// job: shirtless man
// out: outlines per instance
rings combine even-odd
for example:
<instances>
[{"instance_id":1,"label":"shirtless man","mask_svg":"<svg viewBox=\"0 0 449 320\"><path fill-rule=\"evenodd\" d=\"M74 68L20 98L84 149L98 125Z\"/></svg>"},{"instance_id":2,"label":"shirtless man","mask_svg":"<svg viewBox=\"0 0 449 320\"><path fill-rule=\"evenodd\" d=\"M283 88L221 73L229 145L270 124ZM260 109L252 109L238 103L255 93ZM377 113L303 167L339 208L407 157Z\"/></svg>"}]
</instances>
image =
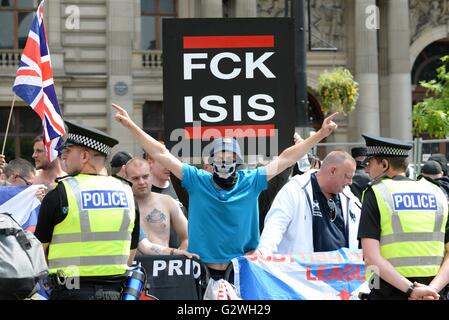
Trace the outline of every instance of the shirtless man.
<instances>
[{"instance_id":1,"label":"shirtless man","mask_svg":"<svg viewBox=\"0 0 449 320\"><path fill-rule=\"evenodd\" d=\"M48 160L46 150L44 145L43 136L37 136L34 140L33 153L32 158L34 159L36 170L37 170L35 179L34 180L34 184L43 184L48 188L47 192L51 190L56 186L55 182L56 178L62 177L67 175L67 173L63 171L59 159L55 159L52 163Z\"/></svg>"},{"instance_id":2,"label":"shirtless man","mask_svg":"<svg viewBox=\"0 0 449 320\"><path fill-rule=\"evenodd\" d=\"M151 173L149 164L146 160L139 158L132 158L126 165L126 174L127 178L132 184L132 189L139 206L141 227L150 243L152 244L142 251L142 243L149 243L145 241L139 241L139 250L146 254L165 255L186 254L188 243L187 220L174 199L167 195L151 192ZM180 244L179 248L169 248L170 227L174 228L180 239Z\"/></svg>"}]
</instances>

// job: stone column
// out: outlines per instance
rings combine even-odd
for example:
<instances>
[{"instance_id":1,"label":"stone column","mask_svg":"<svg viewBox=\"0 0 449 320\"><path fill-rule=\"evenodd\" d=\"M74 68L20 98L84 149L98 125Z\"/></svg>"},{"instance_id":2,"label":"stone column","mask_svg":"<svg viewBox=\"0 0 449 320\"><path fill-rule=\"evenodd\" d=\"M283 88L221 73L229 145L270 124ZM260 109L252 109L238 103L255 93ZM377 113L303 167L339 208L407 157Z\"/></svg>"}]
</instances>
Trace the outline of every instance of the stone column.
<instances>
[{"instance_id":1,"label":"stone column","mask_svg":"<svg viewBox=\"0 0 449 320\"><path fill-rule=\"evenodd\" d=\"M235 17L257 17L257 0L236 0L235 7Z\"/></svg>"},{"instance_id":2,"label":"stone column","mask_svg":"<svg viewBox=\"0 0 449 320\"><path fill-rule=\"evenodd\" d=\"M110 106L111 102L117 103L127 110L131 117L138 123L141 116L133 114L132 69L132 39L134 25L129 22L134 20L134 0L109 0L107 3L107 59L108 62L107 67L109 79L107 93L107 111L109 120L108 125L109 132L120 141L120 144L114 148L113 153L119 150L125 150L136 153L139 149L137 143L128 130L114 120L115 111Z\"/></svg>"},{"instance_id":3,"label":"stone column","mask_svg":"<svg viewBox=\"0 0 449 320\"><path fill-rule=\"evenodd\" d=\"M63 75L65 73L64 68L64 55L61 43L61 30L66 27L65 24L65 20L61 20L61 11L65 12L66 5L62 5L59 1L50 1L45 3L44 8L44 17L47 12L47 15L45 20L46 26L48 40L47 38L51 59L53 72L55 76ZM65 14L65 16L67 20L69 15ZM76 32L79 30L73 30Z\"/></svg>"},{"instance_id":4,"label":"stone column","mask_svg":"<svg viewBox=\"0 0 449 320\"><path fill-rule=\"evenodd\" d=\"M61 16L61 11L65 11L67 6L63 5L58 1L53 1L51 2L46 2L44 8L44 16L47 12L47 19L45 19L47 30L48 41L49 47L61 47ZM63 16L67 18L67 13ZM64 23L62 25L64 27ZM65 20L62 20L64 22Z\"/></svg>"},{"instance_id":5,"label":"stone column","mask_svg":"<svg viewBox=\"0 0 449 320\"><path fill-rule=\"evenodd\" d=\"M393 1L388 1L388 54L389 76L389 85L390 97L389 101L390 121L390 129L391 137L403 140L412 140L412 101L409 50L410 43L409 14L408 0L395 0Z\"/></svg>"},{"instance_id":6,"label":"stone column","mask_svg":"<svg viewBox=\"0 0 449 320\"><path fill-rule=\"evenodd\" d=\"M223 7L222 0L201 0L201 17L214 18L219 18L223 17Z\"/></svg>"},{"instance_id":7,"label":"stone column","mask_svg":"<svg viewBox=\"0 0 449 320\"><path fill-rule=\"evenodd\" d=\"M181 18L192 18L196 15L194 14L195 10L195 1L189 0L185 0L181 1L178 1L178 17Z\"/></svg>"},{"instance_id":8,"label":"stone column","mask_svg":"<svg viewBox=\"0 0 449 320\"><path fill-rule=\"evenodd\" d=\"M378 4L380 9L380 27L378 40L379 42L379 79L380 83L379 87L380 97L380 135L386 137L391 136L390 131L390 95L389 86L390 82L389 78L388 59L388 32L387 28L388 22L388 4L389 0L380 0Z\"/></svg>"},{"instance_id":9,"label":"stone column","mask_svg":"<svg viewBox=\"0 0 449 320\"><path fill-rule=\"evenodd\" d=\"M375 135L379 135L380 122L379 119L379 89L378 66L378 52L377 29L371 27L373 26L366 23L367 19L366 8L369 6L375 6L376 0L355 0L355 10L355 79L359 84L359 97L356 109L356 114L353 119L356 121L354 133L355 133L354 141L363 141L361 134L366 133Z\"/></svg>"}]
</instances>

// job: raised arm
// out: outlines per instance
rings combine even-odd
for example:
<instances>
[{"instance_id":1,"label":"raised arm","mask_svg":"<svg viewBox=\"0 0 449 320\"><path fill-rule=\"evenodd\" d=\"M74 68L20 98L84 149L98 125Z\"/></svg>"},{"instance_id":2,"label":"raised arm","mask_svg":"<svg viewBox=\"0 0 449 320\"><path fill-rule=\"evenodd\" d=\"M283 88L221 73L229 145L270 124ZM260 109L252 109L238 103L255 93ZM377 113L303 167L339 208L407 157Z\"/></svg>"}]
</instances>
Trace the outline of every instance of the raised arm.
<instances>
[{"instance_id":1,"label":"raised arm","mask_svg":"<svg viewBox=\"0 0 449 320\"><path fill-rule=\"evenodd\" d=\"M182 180L182 162L175 157L168 151L164 145L153 138L145 132L138 126L134 122L129 116L127 112L121 107L116 104L112 104L112 106L116 111L115 119L132 133L143 148L150 156L172 172L176 177Z\"/></svg>"},{"instance_id":2,"label":"raised arm","mask_svg":"<svg viewBox=\"0 0 449 320\"><path fill-rule=\"evenodd\" d=\"M315 145L320 141L328 136L337 128L337 124L333 120L338 113L335 113L330 116L326 118L323 122L321 129L316 133L303 141L290 147L286 149L280 154L278 158L272 161L266 166L267 178L269 180L297 162L300 159Z\"/></svg>"}]
</instances>

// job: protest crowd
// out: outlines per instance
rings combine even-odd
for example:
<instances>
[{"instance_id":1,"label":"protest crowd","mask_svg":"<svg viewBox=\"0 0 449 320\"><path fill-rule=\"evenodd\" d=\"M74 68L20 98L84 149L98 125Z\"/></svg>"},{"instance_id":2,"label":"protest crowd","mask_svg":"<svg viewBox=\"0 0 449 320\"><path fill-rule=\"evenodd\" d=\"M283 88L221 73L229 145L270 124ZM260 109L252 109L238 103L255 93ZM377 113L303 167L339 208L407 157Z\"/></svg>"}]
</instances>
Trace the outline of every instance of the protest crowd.
<instances>
[{"instance_id":1,"label":"protest crowd","mask_svg":"<svg viewBox=\"0 0 449 320\"><path fill-rule=\"evenodd\" d=\"M315 133L304 139L296 132L288 132L292 143L271 160L252 167L247 164L239 140L231 136L218 136L210 141L208 154L200 165L182 162L164 144L144 131L121 105L112 103L110 111L117 125L142 148L142 154L136 155L127 150L112 151L120 142L117 137L75 121L63 119L57 103L54 88L51 84L43 90L42 104L51 105L54 109L41 113L43 134L34 138L32 155L9 159L0 153L0 256L5 267L0 267L0 299L99 300L180 299L294 299L443 300L449 298L449 224L448 217L449 183L447 159L441 154L433 155L422 165L419 176L415 178L408 173L411 144L394 138L362 134L365 144L352 148L351 153L335 149L320 157L313 153L313 148L337 130L336 113L327 116ZM19 67L13 91L36 111L41 107L30 93L25 78L31 75L24 58ZM51 79L48 69L43 67L43 76ZM36 19L34 27L39 28L43 22ZM33 158L33 164L23 158Z\"/></svg>"},{"instance_id":2,"label":"protest crowd","mask_svg":"<svg viewBox=\"0 0 449 320\"><path fill-rule=\"evenodd\" d=\"M310 153L311 148L337 128L332 116L326 118L318 132L305 140L297 140L276 159L255 169L246 169L238 141L232 138L213 139L209 162L213 169L209 171L179 161L159 142L140 129L121 107L113 104L116 121L128 129L143 147L145 159L122 150L111 157L110 149L119 142L104 132L66 121L67 134L60 148L61 156L49 162L41 137L36 137L34 144L33 164L21 158L7 160L0 155L0 208L7 211L12 202L21 204L19 209L11 207L14 219L26 230L33 232L42 244L48 264L49 276L40 281L40 290L35 296L52 299L120 299L127 274L136 261L144 262L146 257L157 257L166 263L173 257L196 261L202 275L196 279L175 285L198 286L191 298L217 298L215 284L237 296L264 298L254 293L244 292L243 264L237 274L236 260L269 261L279 257L312 254L307 260L319 259L319 253L347 255L361 249L365 266L375 266L381 276L376 287L365 287L365 272L358 273L360 296L370 299L439 299L444 297L449 275L445 254L448 227L447 162L439 155L424 163L418 180L407 177L408 153L412 146L394 139L363 135L367 146L353 148L351 155L343 151L332 151L321 160ZM287 170L289 176L283 185L278 186L265 217L259 211L258 195L269 188L271 179ZM170 173L181 182L189 197L188 207L184 208L173 188ZM70 289L51 278L70 278L79 275L79 289ZM156 190L152 188L158 170L166 173ZM409 207L410 216L401 216L399 211ZM261 235L259 240L259 218L264 220ZM319 272L314 275L325 280L327 276ZM307 168L300 164L305 158L309 164ZM239 294L235 292L236 281L240 286ZM171 296L162 294L168 300Z\"/></svg>"}]
</instances>

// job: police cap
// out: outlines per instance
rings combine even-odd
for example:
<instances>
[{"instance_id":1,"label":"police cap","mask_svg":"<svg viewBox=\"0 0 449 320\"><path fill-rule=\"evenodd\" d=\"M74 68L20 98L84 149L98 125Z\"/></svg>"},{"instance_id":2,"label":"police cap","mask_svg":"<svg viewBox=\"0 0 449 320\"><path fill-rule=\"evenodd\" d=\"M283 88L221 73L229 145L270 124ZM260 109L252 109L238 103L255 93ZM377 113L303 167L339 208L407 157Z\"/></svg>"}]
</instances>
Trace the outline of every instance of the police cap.
<instances>
[{"instance_id":1,"label":"police cap","mask_svg":"<svg viewBox=\"0 0 449 320\"><path fill-rule=\"evenodd\" d=\"M362 136L365 140L367 149L366 157L383 157L387 158L404 157L408 157L409 153L413 146L410 144L406 144L399 140L390 138L379 137L362 134Z\"/></svg>"},{"instance_id":2,"label":"police cap","mask_svg":"<svg viewBox=\"0 0 449 320\"><path fill-rule=\"evenodd\" d=\"M81 146L86 147L99 152L107 156L115 145L119 143L117 140L105 133L97 129L83 126L74 123L69 121L65 120L68 130L68 135L66 140L60 148L60 150L68 147L72 145L77 145Z\"/></svg>"},{"instance_id":3,"label":"police cap","mask_svg":"<svg viewBox=\"0 0 449 320\"><path fill-rule=\"evenodd\" d=\"M367 148L365 147L353 147L351 150L351 154L353 158L356 158L362 156L366 156L367 152Z\"/></svg>"}]
</instances>

